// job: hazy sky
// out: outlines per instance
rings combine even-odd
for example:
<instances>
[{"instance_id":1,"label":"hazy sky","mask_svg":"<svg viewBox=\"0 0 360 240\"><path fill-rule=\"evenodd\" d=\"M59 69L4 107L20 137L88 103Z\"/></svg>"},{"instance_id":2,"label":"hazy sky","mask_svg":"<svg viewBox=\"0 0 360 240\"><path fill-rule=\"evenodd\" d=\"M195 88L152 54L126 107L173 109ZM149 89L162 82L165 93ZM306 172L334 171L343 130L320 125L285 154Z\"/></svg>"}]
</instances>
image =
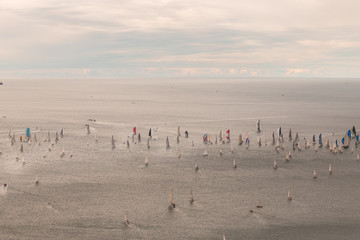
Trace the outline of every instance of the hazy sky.
<instances>
[{"instance_id":1,"label":"hazy sky","mask_svg":"<svg viewBox=\"0 0 360 240\"><path fill-rule=\"evenodd\" d=\"M253 0L249 1L235 0L181 0L177 1L161 0L124 1L120 0L0 0L0 78L9 77L36 76L72 77L85 76L124 77L281 77L299 76L322 77L360 77L360 0Z\"/></svg>"}]
</instances>

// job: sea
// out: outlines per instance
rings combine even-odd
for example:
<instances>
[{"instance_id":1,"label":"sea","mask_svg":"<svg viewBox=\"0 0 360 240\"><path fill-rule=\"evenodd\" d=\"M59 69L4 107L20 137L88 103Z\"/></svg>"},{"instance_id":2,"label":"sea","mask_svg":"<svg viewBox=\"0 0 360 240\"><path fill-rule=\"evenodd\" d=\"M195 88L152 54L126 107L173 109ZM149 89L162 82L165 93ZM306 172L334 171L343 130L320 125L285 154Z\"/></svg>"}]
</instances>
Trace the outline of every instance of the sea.
<instances>
[{"instance_id":1,"label":"sea","mask_svg":"<svg viewBox=\"0 0 360 240\"><path fill-rule=\"evenodd\" d=\"M333 144L340 141L353 126L360 130L360 79L293 78L289 79L115 79L43 79L4 79L0 92L0 239L224 239L335 239L360 239L360 164L357 159L360 149L355 147L355 140L351 139L349 148L334 154L325 145L319 148L318 139L319 134ZM272 142L273 131L277 141L280 126L283 136L282 148L277 152ZM297 132L302 150L293 150L293 141ZM239 144L239 134L249 137L250 145ZM175 208L169 208L168 197L172 190ZM224 135L230 129L229 140L220 141L220 130ZM31 140L26 142L26 128L31 129ZM15 135L15 143L11 145L8 131ZM203 143L204 134L211 138L212 143ZM288 150L291 154L290 162L284 160ZM261 132L257 132L256 123L260 119ZM310 147L305 150L305 138L310 142ZM112 135L116 140L114 150L111 144ZM147 148L150 127L153 133ZM166 148L166 137L170 141L170 149ZM190 203L190 190L193 194L194 202ZM315 134L317 143L313 146L312 139ZM317 178L313 178L313 169L317 171ZM291 128L292 141L287 137ZM293 199L288 201L288 189ZM332 174L327 171L331 162ZM234 159L238 168L232 168ZM274 159L279 167L274 169ZM137 135L132 137L135 126ZM263 145L257 145L260 137ZM64 128L64 137L59 135ZM143 163L148 158L148 167ZM195 172L195 163L200 168ZM55 142L56 132L59 140Z\"/></svg>"}]
</instances>

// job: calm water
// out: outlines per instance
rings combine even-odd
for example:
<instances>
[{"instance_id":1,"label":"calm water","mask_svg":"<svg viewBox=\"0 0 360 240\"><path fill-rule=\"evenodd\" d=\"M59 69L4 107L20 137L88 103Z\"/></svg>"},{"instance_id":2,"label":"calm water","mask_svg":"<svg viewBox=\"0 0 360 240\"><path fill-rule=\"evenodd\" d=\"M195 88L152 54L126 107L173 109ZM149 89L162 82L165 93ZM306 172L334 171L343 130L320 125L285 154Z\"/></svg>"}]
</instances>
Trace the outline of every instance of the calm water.
<instances>
[{"instance_id":1,"label":"calm water","mask_svg":"<svg viewBox=\"0 0 360 240\"><path fill-rule=\"evenodd\" d=\"M0 89L0 116L7 116L0 119L0 183L8 183L8 190L0 189L0 239L222 239L223 232L227 239L360 239L360 207L359 200L360 164L356 159L359 149L354 148L354 153L349 149L335 155L323 146L316 154L313 144L308 150L304 150L304 138L310 139L312 135L321 133L332 141L339 140L354 125L360 129L360 81L336 79L254 80L152 80L8 80ZM19 152L20 145L19 138L28 126L40 141L50 130L52 141L61 128L65 128L65 137L52 147L48 142L24 144L24 153ZM215 134L231 129L232 142L222 145L224 155L219 155L220 144L204 145L201 137L206 132L215 140ZM277 153L271 143L271 135L280 125L285 133L285 149ZM144 140L127 148L123 143L134 125ZM294 151L287 137L290 127L294 135L298 131L303 151ZM244 136L247 131L251 141L249 149L239 145L237 139L240 133ZM168 210L168 194L173 187L176 209ZM156 139L150 142L150 150L145 146L149 127ZM16 136L16 143L12 147L8 138L9 128ZM262 133L255 132L255 122L261 118ZM284 162L287 149L293 152L290 162ZM180 143L176 144L177 126L181 127ZM117 139L115 150L111 149L111 135ZM189 190L193 191L195 203L189 204ZM171 148L165 149L165 136L169 136ZM293 201L287 201L288 188L292 191ZM91 135L86 133L85 124L91 124ZM330 161L333 166L333 175L327 174ZM314 180L311 173L317 168L318 178ZM256 143L259 136L264 144L259 148ZM130 227L124 223L124 214L130 220ZM237 161L238 169L232 169L233 158ZM143 166L146 155L149 160L149 167ZM60 159L62 145L66 156ZM196 161L200 169L199 173L194 171ZM274 158L280 168L273 169ZM185 129L189 132L189 138L184 138ZM33 184L37 175L40 185ZM94 141L95 134L99 136L99 142ZM96 118L96 124L87 120ZM202 156L206 149L209 157Z\"/></svg>"}]
</instances>

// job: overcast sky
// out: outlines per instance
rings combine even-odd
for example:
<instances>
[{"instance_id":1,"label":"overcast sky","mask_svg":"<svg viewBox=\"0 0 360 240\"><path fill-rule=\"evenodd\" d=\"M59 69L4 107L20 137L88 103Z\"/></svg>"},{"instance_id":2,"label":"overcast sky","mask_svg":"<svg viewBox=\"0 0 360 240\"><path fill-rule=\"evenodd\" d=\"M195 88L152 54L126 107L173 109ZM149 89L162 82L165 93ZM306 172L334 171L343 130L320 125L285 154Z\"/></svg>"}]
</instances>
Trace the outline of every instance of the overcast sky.
<instances>
[{"instance_id":1,"label":"overcast sky","mask_svg":"<svg viewBox=\"0 0 360 240\"><path fill-rule=\"evenodd\" d=\"M110 77L288 77L296 76L317 77L360 77L360 0L253 0L249 1L235 0L182 0L176 1L162 0L123 1L119 0L0 0L0 77L85 77L89 76Z\"/></svg>"}]
</instances>

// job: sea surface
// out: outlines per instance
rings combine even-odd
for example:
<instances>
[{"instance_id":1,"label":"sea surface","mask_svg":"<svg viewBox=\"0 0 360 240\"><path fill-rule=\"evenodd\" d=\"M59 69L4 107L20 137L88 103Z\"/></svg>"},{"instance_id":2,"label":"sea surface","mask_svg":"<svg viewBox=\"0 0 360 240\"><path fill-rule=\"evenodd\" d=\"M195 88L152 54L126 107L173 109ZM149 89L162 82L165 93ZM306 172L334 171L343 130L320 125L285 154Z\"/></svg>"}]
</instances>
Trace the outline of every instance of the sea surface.
<instances>
[{"instance_id":1,"label":"sea surface","mask_svg":"<svg viewBox=\"0 0 360 240\"><path fill-rule=\"evenodd\" d=\"M311 140L310 149L304 149L305 138L309 140L321 133L332 142L339 141L354 124L360 130L360 80L356 79L147 79L139 80L109 79L27 79L5 80L0 90L0 185L7 184L8 188L0 187L0 239L223 239L223 234L230 239L360 239L360 164L357 158L360 148L355 148L354 141L341 153L333 154L324 146L316 152ZM283 149L276 153L271 136L280 126L284 135ZM293 137L298 132L302 150L293 150L287 134L291 128ZM244 137L247 132L250 140L249 148L238 144L239 133ZM220 143L218 133L230 130L230 142ZM20 142L20 136L25 137L25 128L31 128L32 142ZM168 209L168 195L173 188L175 209ZM134 125L142 140L133 142L131 136ZM213 144L203 144L203 136L206 132L211 137ZM55 135L64 127L64 136L55 144ZM153 135L149 150L146 144L150 127ZM16 136L16 144L10 145L9 130ZM261 133L256 132L256 120L261 120ZM116 149L111 148L111 136L116 138ZM289 162L284 161L287 150L292 156ZM191 204L188 197L192 190L195 201ZM329 176L328 169L331 161L334 173ZM170 139L170 149L166 149L166 136ZM288 201L287 196L289 188L293 199ZM85 124L90 124L90 135L86 131ZM278 163L278 170L273 168L274 159ZM319 177L312 178L314 167ZM45 141L49 131L52 142ZM144 163L146 156L150 162L147 168ZM256 143L261 136L262 147ZM125 214L131 224L125 224ZM178 126L181 134L177 143ZM234 158L238 167L233 169ZM66 156L60 157L63 148ZM200 170L195 172L196 162ZM37 176L40 184L34 184ZM206 149L208 157L202 156ZM24 152L19 151L22 143ZM190 134L185 138L185 131ZM218 154L223 148L223 155Z\"/></svg>"}]
</instances>

